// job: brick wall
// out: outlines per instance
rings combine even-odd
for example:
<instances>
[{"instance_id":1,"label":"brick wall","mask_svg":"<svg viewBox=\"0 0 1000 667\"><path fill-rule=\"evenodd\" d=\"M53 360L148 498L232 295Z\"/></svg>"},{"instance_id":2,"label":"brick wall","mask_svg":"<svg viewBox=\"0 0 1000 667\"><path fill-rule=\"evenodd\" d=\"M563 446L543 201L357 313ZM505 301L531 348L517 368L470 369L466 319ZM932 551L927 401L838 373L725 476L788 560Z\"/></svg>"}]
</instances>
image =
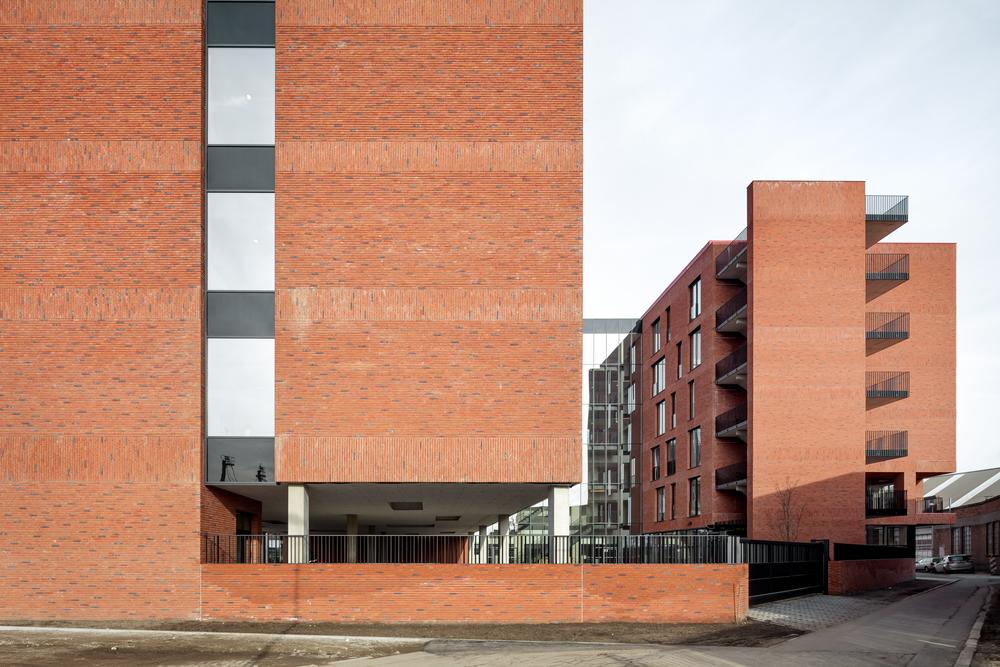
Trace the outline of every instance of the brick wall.
<instances>
[{"instance_id":1,"label":"brick wall","mask_svg":"<svg viewBox=\"0 0 1000 667\"><path fill-rule=\"evenodd\" d=\"M16 93L6 97L0 123L0 431L0 505L5 509L0 576L6 618L194 618L198 613L199 578L198 535L201 417L201 186L200 163L202 79L201 1L152 0L33 2L14 0L0 4L0 71Z\"/></svg>"},{"instance_id":2,"label":"brick wall","mask_svg":"<svg viewBox=\"0 0 1000 667\"><path fill-rule=\"evenodd\" d=\"M276 180L276 475L278 480L318 482L571 482L581 479L580 398L582 240L582 3L578 0L518 3L493 0L401 3L379 0L345 4L335 11L323 0L297 0L277 5Z\"/></svg>"},{"instance_id":3,"label":"brick wall","mask_svg":"<svg viewBox=\"0 0 1000 667\"><path fill-rule=\"evenodd\" d=\"M624 621L647 622L733 622L745 619L747 604L747 570L745 565L611 565L589 566L555 565L306 565L300 566L204 565L202 580L203 619L210 620L289 620L349 622L428 622L547 623Z\"/></svg>"},{"instance_id":4,"label":"brick wall","mask_svg":"<svg viewBox=\"0 0 1000 667\"><path fill-rule=\"evenodd\" d=\"M853 560L830 561L828 573L828 590L830 595L845 595L883 588L914 579L915 574L913 558L899 559Z\"/></svg>"}]
</instances>

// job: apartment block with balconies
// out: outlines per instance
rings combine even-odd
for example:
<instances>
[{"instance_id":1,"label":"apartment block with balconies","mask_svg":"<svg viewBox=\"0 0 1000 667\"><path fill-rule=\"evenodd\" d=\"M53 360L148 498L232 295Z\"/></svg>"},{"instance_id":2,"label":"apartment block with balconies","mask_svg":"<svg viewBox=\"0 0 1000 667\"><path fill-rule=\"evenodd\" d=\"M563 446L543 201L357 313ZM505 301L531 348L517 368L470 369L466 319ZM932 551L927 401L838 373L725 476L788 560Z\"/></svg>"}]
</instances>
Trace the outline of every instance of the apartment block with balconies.
<instances>
[{"instance_id":1,"label":"apartment block with balconies","mask_svg":"<svg viewBox=\"0 0 1000 667\"><path fill-rule=\"evenodd\" d=\"M921 480L955 468L955 244L883 242L884 238L909 221L909 197L866 195L864 182L755 181L748 188L748 227L731 242L709 242L642 317L643 370L653 378L639 394L643 409L641 445L634 448L642 474L633 490L633 531L744 530L752 538L791 540L826 539L837 542L912 543L912 526L949 520L922 503ZM669 475L653 476L655 455L666 452L677 462ZM669 417L664 425L655 418L662 402Z\"/></svg>"}]
</instances>

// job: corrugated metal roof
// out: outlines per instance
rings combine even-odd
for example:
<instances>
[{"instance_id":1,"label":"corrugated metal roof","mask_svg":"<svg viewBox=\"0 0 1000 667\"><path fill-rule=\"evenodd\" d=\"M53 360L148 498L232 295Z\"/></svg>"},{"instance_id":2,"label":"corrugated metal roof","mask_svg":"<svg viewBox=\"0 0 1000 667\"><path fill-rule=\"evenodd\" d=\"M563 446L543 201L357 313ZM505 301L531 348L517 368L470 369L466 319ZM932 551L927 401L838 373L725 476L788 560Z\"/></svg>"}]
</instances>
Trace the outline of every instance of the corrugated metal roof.
<instances>
[{"instance_id":1,"label":"corrugated metal roof","mask_svg":"<svg viewBox=\"0 0 1000 667\"><path fill-rule=\"evenodd\" d=\"M924 480L924 497L941 497L945 508L951 508L974 504L1000 495L1000 468L992 468L983 470L960 472L928 478Z\"/></svg>"}]
</instances>

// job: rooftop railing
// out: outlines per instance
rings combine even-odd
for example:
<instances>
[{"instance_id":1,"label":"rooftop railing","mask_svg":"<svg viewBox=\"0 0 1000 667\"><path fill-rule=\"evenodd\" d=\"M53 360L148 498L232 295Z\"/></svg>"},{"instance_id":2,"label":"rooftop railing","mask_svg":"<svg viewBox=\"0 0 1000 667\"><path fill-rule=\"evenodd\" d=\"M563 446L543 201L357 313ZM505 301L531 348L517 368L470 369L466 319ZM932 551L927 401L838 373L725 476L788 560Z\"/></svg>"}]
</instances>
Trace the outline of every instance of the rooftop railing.
<instances>
[{"instance_id":1,"label":"rooftop railing","mask_svg":"<svg viewBox=\"0 0 1000 667\"><path fill-rule=\"evenodd\" d=\"M889 222L902 223L908 221L908 195L865 195L866 221L873 222Z\"/></svg>"},{"instance_id":2,"label":"rooftop railing","mask_svg":"<svg viewBox=\"0 0 1000 667\"><path fill-rule=\"evenodd\" d=\"M204 534L202 538L202 563L213 564L472 564L660 564L741 563L743 552L739 537L724 535L547 536L534 534L489 535L482 543L478 535L311 535L307 536Z\"/></svg>"}]
</instances>

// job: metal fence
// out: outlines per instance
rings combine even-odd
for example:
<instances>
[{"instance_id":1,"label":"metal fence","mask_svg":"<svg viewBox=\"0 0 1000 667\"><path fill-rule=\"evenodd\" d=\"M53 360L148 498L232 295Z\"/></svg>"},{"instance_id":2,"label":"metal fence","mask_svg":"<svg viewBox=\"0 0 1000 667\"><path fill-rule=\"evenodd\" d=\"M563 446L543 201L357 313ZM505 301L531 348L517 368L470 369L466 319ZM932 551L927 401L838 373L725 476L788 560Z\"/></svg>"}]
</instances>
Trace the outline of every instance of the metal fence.
<instances>
[{"instance_id":1,"label":"metal fence","mask_svg":"<svg viewBox=\"0 0 1000 667\"><path fill-rule=\"evenodd\" d=\"M202 536L202 562L228 564L335 563L386 564L393 563L464 564L722 564L743 562L743 551L739 537L726 535L651 535L601 536L489 535L482 541L478 535L311 535L307 536L207 534Z\"/></svg>"},{"instance_id":2,"label":"metal fence","mask_svg":"<svg viewBox=\"0 0 1000 667\"><path fill-rule=\"evenodd\" d=\"M909 395L910 383L910 373L906 371L866 371L866 398L905 398Z\"/></svg>"},{"instance_id":3,"label":"metal fence","mask_svg":"<svg viewBox=\"0 0 1000 667\"><path fill-rule=\"evenodd\" d=\"M870 222L908 222L908 196L902 195L865 195L866 220Z\"/></svg>"},{"instance_id":4,"label":"metal fence","mask_svg":"<svg viewBox=\"0 0 1000 667\"><path fill-rule=\"evenodd\" d=\"M877 280L904 281L909 279L909 254L901 253L869 253L865 254L866 262L866 280Z\"/></svg>"}]
</instances>

